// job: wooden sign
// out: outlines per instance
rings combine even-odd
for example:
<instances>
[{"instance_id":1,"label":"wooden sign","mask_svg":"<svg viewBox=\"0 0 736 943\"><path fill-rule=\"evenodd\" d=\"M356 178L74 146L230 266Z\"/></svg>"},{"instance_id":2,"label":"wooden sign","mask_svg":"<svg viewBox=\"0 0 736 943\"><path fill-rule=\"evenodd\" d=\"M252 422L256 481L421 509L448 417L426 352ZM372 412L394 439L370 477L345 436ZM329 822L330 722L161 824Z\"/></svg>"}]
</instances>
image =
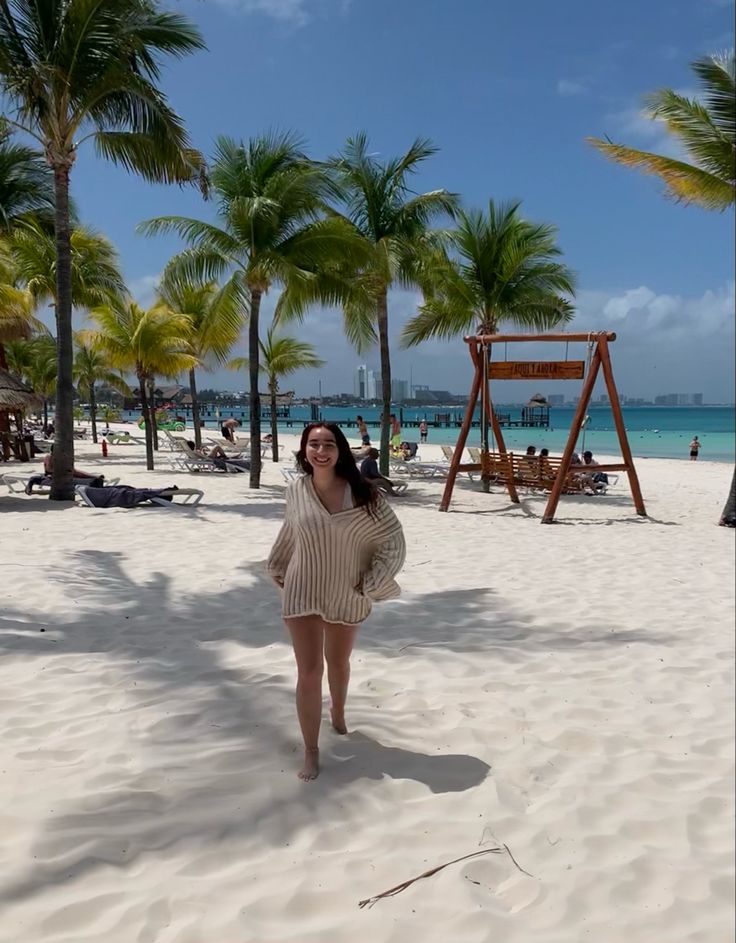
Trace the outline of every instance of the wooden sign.
<instances>
[{"instance_id":1,"label":"wooden sign","mask_svg":"<svg viewBox=\"0 0 736 943\"><path fill-rule=\"evenodd\" d=\"M507 380L530 380L534 379L563 380L581 379L584 377L585 361L520 362L516 361L501 361L499 362L491 362L489 366L489 375L490 379Z\"/></svg>"}]
</instances>

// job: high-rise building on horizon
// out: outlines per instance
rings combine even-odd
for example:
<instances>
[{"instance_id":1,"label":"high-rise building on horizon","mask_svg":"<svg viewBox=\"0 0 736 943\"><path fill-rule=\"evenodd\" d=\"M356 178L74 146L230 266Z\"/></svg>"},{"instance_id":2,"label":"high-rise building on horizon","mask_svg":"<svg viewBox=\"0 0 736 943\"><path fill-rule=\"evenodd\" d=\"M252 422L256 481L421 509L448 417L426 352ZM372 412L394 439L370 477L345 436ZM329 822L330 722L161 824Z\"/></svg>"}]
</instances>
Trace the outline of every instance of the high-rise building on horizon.
<instances>
[{"instance_id":1,"label":"high-rise building on horizon","mask_svg":"<svg viewBox=\"0 0 736 943\"><path fill-rule=\"evenodd\" d=\"M368 368L364 363L356 369L354 380L354 395L361 400L376 400L380 395L377 391L377 383L374 371Z\"/></svg>"}]
</instances>

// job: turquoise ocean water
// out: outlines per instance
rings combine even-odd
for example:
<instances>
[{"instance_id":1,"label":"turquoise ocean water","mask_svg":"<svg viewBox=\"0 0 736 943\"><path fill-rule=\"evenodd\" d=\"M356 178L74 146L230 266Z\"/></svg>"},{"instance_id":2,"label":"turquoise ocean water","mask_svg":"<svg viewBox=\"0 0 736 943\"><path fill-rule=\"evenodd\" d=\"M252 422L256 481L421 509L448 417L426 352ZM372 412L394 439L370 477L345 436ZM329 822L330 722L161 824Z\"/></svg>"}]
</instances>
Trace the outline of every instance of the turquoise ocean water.
<instances>
[{"instance_id":1,"label":"turquoise ocean water","mask_svg":"<svg viewBox=\"0 0 736 943\"><path fill-rule=\"evenodd\" d=\"M705 407L623 407L623 414L631 448L634 456L688 459L689 444L694 434L698 436L702 444L700 456L702 460L733 462L736 450L735 407L713 406ZM568 435L574 412L573 408L552 407L550 429L509 428L503 430L507 448L519 451L534 443L538 448L547 446L553 454L561 452ZM598 454L618 455L620 451L610 407L590 407L589 412L590 420L578 443L578 450L589 449ZM357 439L353 418L359 413L369 422L378 420L379 410L367 407L357 408L325 407L320 411L323 419L338 422L350 440ZM457 407L431 407L427 409L403 408L404 421L433 420L435 412L449 413L459 423L464 411ZM310 416L309 407L294 407L291 411L291 425L281 422L278 427L285 433L299 432ZM429 428L429 442L436 444L455 444L459 431L456 425L449 428ZM214 432L219 425L215 410L204 410L205 425ZM246 414L241 408L220 410L220 418L234 417L242 419ZM518 417L521 407L499 405L496 411ZM480 430L476 427L471 430L467 445L472 446L480 445ZM418 429L407 426L404 431L404 438L410 441L419 439ZM125 419L137 420L139 413L127 413ZM373 438L378 438L378 427L369 429ZM189 415L186 410L179 410L180 415Z\"/></svg>"}]
</instances>

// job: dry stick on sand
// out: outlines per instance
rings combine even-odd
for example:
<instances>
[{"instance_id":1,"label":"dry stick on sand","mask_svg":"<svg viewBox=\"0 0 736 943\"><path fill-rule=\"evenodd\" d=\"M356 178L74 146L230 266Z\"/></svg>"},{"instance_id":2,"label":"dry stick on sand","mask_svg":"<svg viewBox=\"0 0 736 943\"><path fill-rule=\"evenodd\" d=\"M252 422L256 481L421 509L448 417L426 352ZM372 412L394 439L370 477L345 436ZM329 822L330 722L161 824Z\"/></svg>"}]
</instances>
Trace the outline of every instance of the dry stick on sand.
<instances>
[{"instance_id":1,"label":"dry stick on sand","mask_svg":"<svg viewBox=\"0 0 736 943\"><path fill-rule=\"evenodd\" d=\"M534 877L519 865L507 845L503 845L481 850L452 860L431 869L388 890L367 899L359 901L358 908L372 907L378 900L397 895L419 880L430 877L447 867L456 863L488 854L500 854L506 852L518 870L529 877Z\"/></svg>"}]
</instances>

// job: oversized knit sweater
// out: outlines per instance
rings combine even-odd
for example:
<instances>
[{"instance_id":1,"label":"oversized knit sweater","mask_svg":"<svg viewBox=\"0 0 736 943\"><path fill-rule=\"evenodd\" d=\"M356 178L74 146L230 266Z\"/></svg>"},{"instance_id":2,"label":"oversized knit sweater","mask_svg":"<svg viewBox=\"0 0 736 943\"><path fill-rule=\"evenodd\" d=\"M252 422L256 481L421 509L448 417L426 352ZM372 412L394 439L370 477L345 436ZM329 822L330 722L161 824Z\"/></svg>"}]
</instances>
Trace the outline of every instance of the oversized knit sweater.
<instances>
[{"instance_id":1,"label":"oversized knit sweater","mask_svg":"<svg viewBox=\"0 0 736 943\"><path fill-rule=\"evenodd\" d=\"M369 615L373 601L395 598L401 593L394 578L405 561L405 543L400 523L384 499L379 497L374 516L369 515L365 507L351 508L332 514L323 506L316 493L311 476L305 476L290 484L287 490L285 520L267 562L270 574L283 589L283 618L315 614L332 623L359 624Z\"/></svg>"}]
</instances>

